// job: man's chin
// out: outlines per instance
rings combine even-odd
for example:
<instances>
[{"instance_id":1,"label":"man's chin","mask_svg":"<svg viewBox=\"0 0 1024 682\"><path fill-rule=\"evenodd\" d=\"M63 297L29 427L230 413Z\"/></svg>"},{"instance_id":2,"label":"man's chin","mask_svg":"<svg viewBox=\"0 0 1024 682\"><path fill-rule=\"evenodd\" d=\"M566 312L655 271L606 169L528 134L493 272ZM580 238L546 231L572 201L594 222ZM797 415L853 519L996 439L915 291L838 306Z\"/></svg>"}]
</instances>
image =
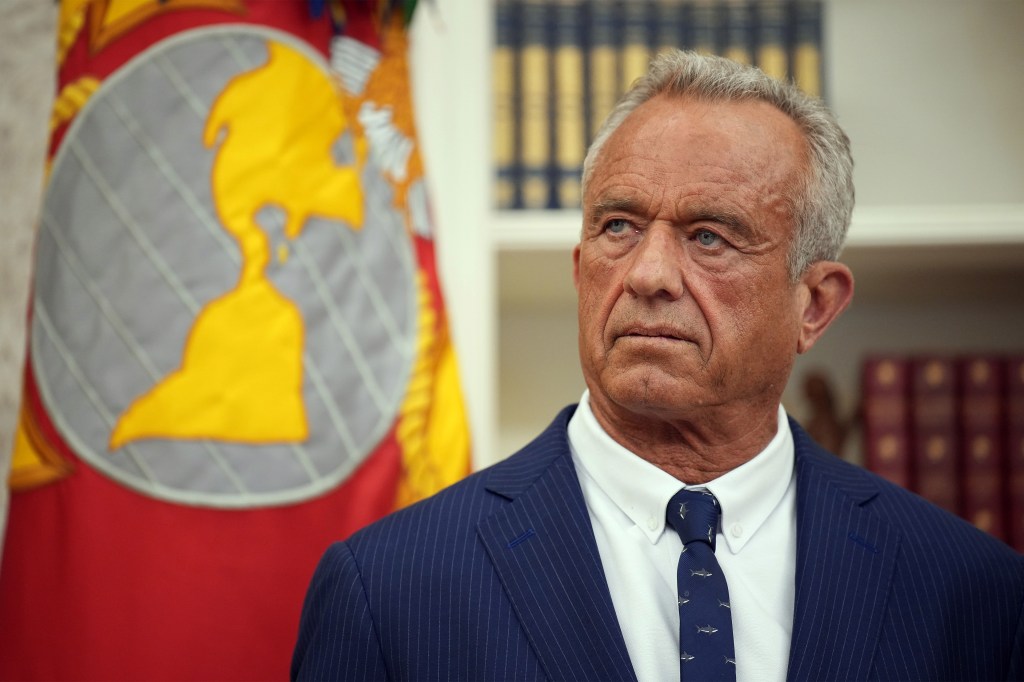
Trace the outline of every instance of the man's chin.
<instances>
[{"instance_id":1,"label":"man's chin","mask_svg":"<svg viewBox=\"0 0 1024 682\"><path fill-rule=\"evenodd\" d=\"M706 393L688 377L682 377L670 374L657 367L634 367L618 371L612 370L606 374L605 391L609 400L622 409L639 414L645 414L665 416L685 412L699 404L706 398Z\"/></svg>"}]
</instances>

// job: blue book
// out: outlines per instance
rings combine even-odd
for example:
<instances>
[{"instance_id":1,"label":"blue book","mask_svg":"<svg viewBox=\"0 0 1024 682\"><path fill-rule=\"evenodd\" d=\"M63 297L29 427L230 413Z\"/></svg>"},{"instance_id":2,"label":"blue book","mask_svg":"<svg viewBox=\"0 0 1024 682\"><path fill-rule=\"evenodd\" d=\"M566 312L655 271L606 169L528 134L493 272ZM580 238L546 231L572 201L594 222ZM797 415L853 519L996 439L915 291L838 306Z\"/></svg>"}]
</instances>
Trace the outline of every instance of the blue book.
<instances>
[{"instance_id":1,"label":"blue book","mask_svg":"<svg viewBox=\"0 0 1024 682\"><path fill-rule=\"evenodd\" d=\"M823 87L822 35L822 19L823 5L820 0L799 0L794 4L793 29L794 43L792 61L792 73L797 85L808 94L818 97L824 96Z\"/></svg>"},{"instance_id":2,"label":"blue book","mask_svg":"<svg viewBox=\"0 0 1024 682\"><path fill-rule=\"evenodd\" d=\"M653 20L655 24L654 43L656 53L676 49L687 49L692 44L688 38L687 29L689 25L689 4L681 0L655 0L654 16Z\"/></svg>"},{"instance_id":3,"label":"blue book","mask_svg":"<svg viewBox=\"0 0 1024 682\"><path fill-rule=\"evenodd\" d=\"M720 25L719 18L719 4L714 0L694 0L690 9L690 25L688 38L689 42L688 48L705 54L721 54L720 47L722 42L719 38Z\"/></svg>"},{"instance_id":4,"label":"blue book","mask_svg":"<svg viewBox=\"0 0 1024 682\"><path fill-rule=\"evenodd\" d=\"M729 2L724 7L724 19L723 23L724 45L723 56L743 64L750 64L754 63L753 54L753 33L752 6L746 2Z\"/></svg>"},{"instance_id":5,"label":"blue book","mask_svg":"<svg viewBox=\"0 0 1024 682\"><path fill-rule=\"evenodd\" d=\"M554 179L555 191L554 203L560 208L578 208L580 203L580 177L583 158L588 139L586 123L584 116L584 79L583 20L582 6L586 0L555 0L554 11L554 89L555 175Z\"/></svg>"},{"instance_id":6,"label":"blue book","mask_svg":"<svg viewBox=\"0 0 1024 682\"><path fill-rule=\"evenodd\" d=\"M589 135L591 139L614 106L621 92L619 81L618 37L619 29L616 7L612 0L594 0L590 3L588 52L587 57L588 63L590 106Z\"/></svg>"},{"instance_id":7,"label":"blue book","mask_svg":"<svg viewBox=\"0 0 1024 682\"><path fill-rule=\"evenodd\" d=\"M494 194L495 206L499 209L521 208L522 202L520 183L521 168L519 154L518 126L520 103L520 94L517 88L518 21L516 0L496 0L495 10L496 28L495 43L492 55L493 125L493 159L496 175Z\"/></svg>"},{"instance_id":8,"label":"blue book","mask_svg":"<svg viewBox=\"0 0 1024 682\"><path fill-rule=\"evenodd\" d=\"M781 80L786 80L790 77L789 58L789 44L788 35L789 23L788 2L778 1L760 3L758 7L757 26L755 32L755 63L764 73Z\"/></svg>"},{"instance_id":9,"label":"blue book","mask_svg":"<svg viewBox=\"0 0 1024 682\"><path fill-rule=\"evenodd\" d=\"M522 5L522 42L520 52L519 80L521 92L521 116L522 206L527 209L546 209L551 207L553 190L550 176L553 165L553 129L552 122L553 100L552 94L553 64L551 49L549 7L545 0L523 0Z\"/></svg>"},{"instance_id":10,"label":"blue book","mask_svg":"<svg viewBox=\"0 0 1024 682\"><path fill-rule=\"evenodd\" d=\"M623 43L621 51L621 60L622 80L620 84L620 93L625 91L636 79L646 73L652 54L652 22L650 18L654 6L648 1L625 0L622 4L622 27Z\"/></svg>"}]
</instances>

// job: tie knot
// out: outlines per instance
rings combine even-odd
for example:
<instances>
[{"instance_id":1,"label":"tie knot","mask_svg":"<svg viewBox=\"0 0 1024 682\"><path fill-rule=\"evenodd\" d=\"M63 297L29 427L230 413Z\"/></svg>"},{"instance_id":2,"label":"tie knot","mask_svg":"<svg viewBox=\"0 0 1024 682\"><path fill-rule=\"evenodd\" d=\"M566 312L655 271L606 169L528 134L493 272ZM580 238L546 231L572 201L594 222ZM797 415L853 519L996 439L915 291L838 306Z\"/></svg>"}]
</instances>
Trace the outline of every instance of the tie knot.
<instances>
[{"instance_id":1,"label":"tie knot","mask_svg":"<svg viewBox=\"0 0 1024 682\"><path fill-rule=\"evenodd\" d=\"M669 502L666 514L667 521L676 531L685 545L695 541L701 541L709 545L714 550L720 509L717 499L709 492L688 490L684 489L675 494Z\"/></svg>"}]
</instances>

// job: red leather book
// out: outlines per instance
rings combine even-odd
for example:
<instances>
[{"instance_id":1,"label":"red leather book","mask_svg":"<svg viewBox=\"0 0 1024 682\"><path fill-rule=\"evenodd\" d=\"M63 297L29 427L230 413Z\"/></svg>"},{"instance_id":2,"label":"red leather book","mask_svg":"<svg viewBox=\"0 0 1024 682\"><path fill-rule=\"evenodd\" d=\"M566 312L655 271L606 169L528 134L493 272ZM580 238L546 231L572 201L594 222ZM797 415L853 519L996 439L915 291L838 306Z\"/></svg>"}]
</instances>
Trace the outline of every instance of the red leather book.
<instances>
[{"instance_id":1,"label":"red leather book","mask_svg":"<svg viewBox=\"0 0 1024 682\"><path fill-rule=\"evenodd\" d=\"M911 439L911 456L913 473L912 487L918 494L953 513L959 513L959 492L957 458L958 447L956 411L956 366L953 358L937 356L914 357L911 362L911 403L910 407Z\"/></svg>"},{"instance_id":2,"label":"red leather book","mask_svg":"<svg viewBox=\"0 0 1024 682\"><path fill-rule=\"evenodd\" d=\"M961 451L961 514L979 528L1001 539L1006 540L1004 477L1005 460L1002 433L1002 363L998 357L965 357L958 362L958 382L960 390L959 417Z\"/></svg>"},{"instance_id":3,"label":"red leather book","mask_svg":"<svg viewBox=\"0 0 1024 682\"><path fill-rule=\"evenodd\" d=\"M1005 441L1008 472L1007 481L1007 531L1008 543L1019 552L1024 552L1024 356L1014 356L1006 359L1004 366L1005 398Z\"/></svg>"},{"instance_id":4,"label":"red leather book","mask_svg":"<svg viewBox=\"0 0 1024 682\"><path fill-rule=\"evenodd\" d=\"M864 456L864 467L896 484L909 489L911 485L909 425L909 380L908 363L903 357L878 355L866 358L862 365L861 388L861 409Z\"/></svg>"}]
</instances>

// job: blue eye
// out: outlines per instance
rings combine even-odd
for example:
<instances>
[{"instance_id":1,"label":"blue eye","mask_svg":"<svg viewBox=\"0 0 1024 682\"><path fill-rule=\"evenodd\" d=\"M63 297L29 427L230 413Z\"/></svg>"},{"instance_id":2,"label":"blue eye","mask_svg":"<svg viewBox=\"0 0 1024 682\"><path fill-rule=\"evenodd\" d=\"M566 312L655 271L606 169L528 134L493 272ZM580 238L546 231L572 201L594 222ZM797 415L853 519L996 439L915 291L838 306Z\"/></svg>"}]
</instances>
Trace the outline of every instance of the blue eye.
<instances>
[{"instance_id":1,"label":"blue eye","mask_svg":"<svg viewBox=\"0 0 1024 682\"><path fill-rule=\"evenodd\" d=\"M615 218L617 219L612 219L607 222L604 227L605 231L614 234L622 234L631 228L631 224L625 219Z\"/></svg>"},{"instance_id":2,"label":"blue eye","mask_svg":"<svg viewBox=\"0 0 1024 682\"><path fill-rule=\"evenodd\" d=\"M715 233L705 229L700 229L695 236L696 240L703 246L715 246L720 241L721 237Z\"/></svg>"}]
</instances>

